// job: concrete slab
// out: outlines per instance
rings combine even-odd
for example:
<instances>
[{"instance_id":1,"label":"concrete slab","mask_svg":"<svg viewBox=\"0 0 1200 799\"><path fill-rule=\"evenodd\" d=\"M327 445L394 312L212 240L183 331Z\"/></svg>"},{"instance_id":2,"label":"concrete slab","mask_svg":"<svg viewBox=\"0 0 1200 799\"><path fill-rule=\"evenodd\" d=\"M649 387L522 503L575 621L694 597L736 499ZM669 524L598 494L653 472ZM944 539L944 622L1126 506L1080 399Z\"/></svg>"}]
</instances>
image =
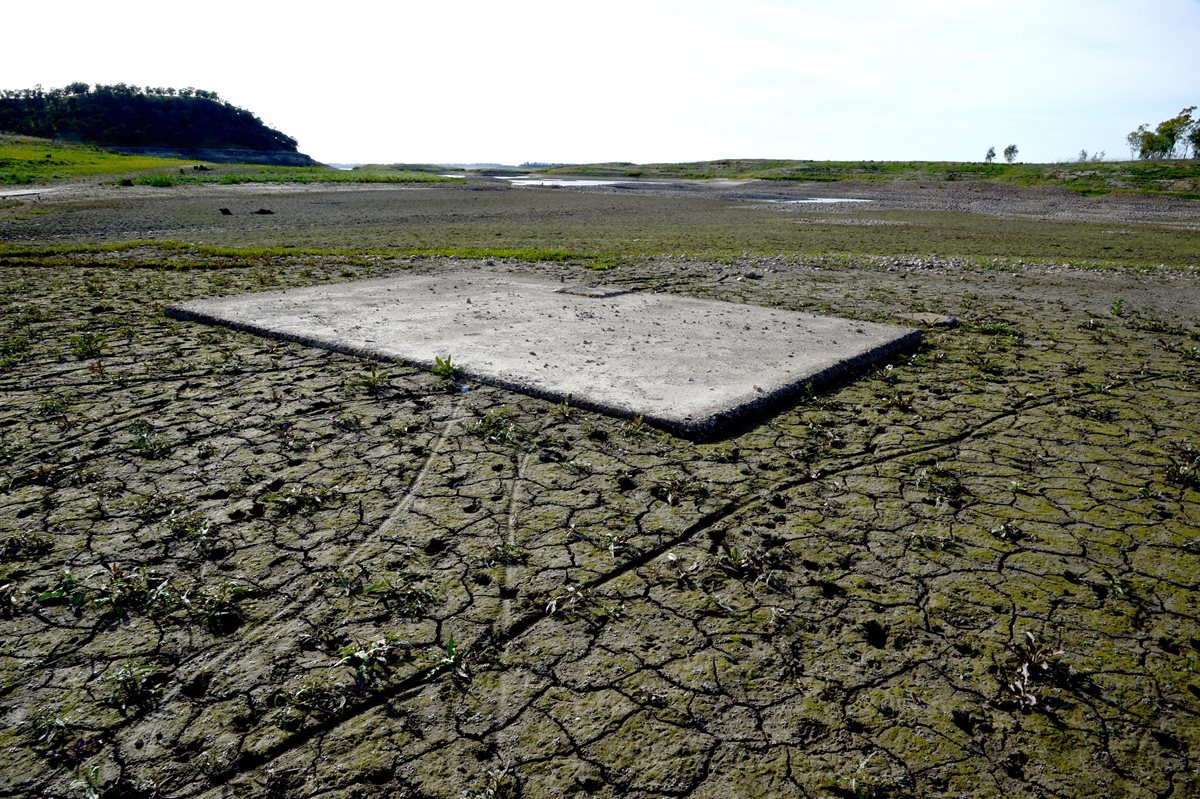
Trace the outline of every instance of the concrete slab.
<instances>
[{"instance_id":1,"label":"concrete slab","mask_svg":"<svg viewBox=\"0 0 1200 799\"><path fill-rule=\"evenodd\" d=\"M715 433L725 422L785 400L810 384L814 387L919 340L920 332L902 327L817 316L778 309L613 288L570 285L539 278L478 272L413 275L193 301L167 308L173 318L219 324L363 357L433 366L435 356L452 356L466 378L554 400L569 398L574 405L627 417L638 416L658 426L689 435Z\"/></svg>"}]
</instances>

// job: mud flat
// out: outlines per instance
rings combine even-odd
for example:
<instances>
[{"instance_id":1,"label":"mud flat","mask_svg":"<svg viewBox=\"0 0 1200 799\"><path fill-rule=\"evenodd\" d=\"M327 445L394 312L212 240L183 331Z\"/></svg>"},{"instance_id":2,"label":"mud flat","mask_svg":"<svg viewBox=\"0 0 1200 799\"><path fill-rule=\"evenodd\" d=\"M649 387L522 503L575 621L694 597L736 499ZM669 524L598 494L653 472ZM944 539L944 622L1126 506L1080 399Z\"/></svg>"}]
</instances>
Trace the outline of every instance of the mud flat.
<instances>
[{"instance_id":1,"label":"mud flat","mask_svg":"<svg viewBox=\"0 0 1200 799\"><path fill-rule=\"evenodd\" d=\"M886 207L884 194L847 193L878 202L818 209L759 207L680 184L670 197L661 188L392 190L108 189L4 202L0 218L0 796L174 797L712 797L1195 796L1200 745L1200 337L1194 205L1113 200L1097 218L1087 197L1062 200L1072 219L1049 223L1027 213L1057 199L1020 194L973 211ZM463 273L718 301L886 324L919 312L957 316L958 328L928 328L918 348L889 355L854 380L797 397L775 414L710 441L694 442L646 424L421 369L164 317L164 307L210 297ZM819 224L828 218L904 221L904 225Z\"/></svg>"}]
</instances>

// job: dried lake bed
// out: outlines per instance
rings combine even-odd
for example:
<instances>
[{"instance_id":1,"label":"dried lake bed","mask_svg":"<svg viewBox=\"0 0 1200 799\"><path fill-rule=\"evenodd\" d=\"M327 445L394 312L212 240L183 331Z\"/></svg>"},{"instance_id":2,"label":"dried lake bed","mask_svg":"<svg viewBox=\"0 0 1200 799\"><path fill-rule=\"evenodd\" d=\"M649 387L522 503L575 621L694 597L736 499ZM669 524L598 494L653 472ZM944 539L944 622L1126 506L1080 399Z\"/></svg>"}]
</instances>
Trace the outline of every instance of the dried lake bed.
<instances>
[{"instance_id":1,"label":"dried lake bed","mask_svg":"<svg viewBox=\"0 0 1200 799\"><path fill-rule=\"evenodd\" d=\"M0 795L205 797L718 796L1188 796L1197 792L1200 698L1200 339L1195 203L960 185L838 188L864 204L748 206L739 200L829 196L829 187L682 183L639 187L302 187L80 188L6 201L0 209L0 720ZM388 364L165 317L165 305L219 295L461 270L655 292L892 324L915 312L957 316L959 327L926 329L922 344L706 443L684 440L645 424L439 375L406 363Z\"/></svg>"}]
</instances>

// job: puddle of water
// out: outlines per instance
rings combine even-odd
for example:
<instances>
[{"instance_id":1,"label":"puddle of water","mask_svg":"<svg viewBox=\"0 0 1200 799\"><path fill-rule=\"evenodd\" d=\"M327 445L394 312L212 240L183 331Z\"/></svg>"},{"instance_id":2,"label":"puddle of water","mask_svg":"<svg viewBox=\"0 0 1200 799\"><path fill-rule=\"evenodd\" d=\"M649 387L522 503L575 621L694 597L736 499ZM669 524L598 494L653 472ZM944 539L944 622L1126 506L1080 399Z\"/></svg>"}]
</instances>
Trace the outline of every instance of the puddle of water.
<instances>
[{"instance_id":1,"label":"puddle of water","mask_svg":"<svg viewBox=\"0 0 1200 799\"><path fill-rule=\"evenodd\" d=\"M0 199L7 198L13 198L27 196L33 196L55 190L53 187L44 187L46 188L11 190L0 190Z\"/></svg>"},{"instance_id":2,"label":"puddle of water","mask_svg":"<svg viewBox=\"0 0 1200 799\"><path fill-rule=\"evenodd\" d=\"M554 186L558 187L569 186L596 186L613 185L627 181L592 179L569 179L547 178L536 178L528 176L526 177L508 177L502 178L509 181L515 186Z\"/></svg>"},{"instance_id":3,"label":"puddle of water","mask_svg":"<svg viewBox=\"0 0 1200 799\"><path fill-rule=\"evenodd\" d=\"M874 201L868 199L846 198L812 197L814 198L807 198L790 200L784 199L744 199L745 202L783 204L822 204L845 203L869 203Z\"/></svg>"}]
</instances>

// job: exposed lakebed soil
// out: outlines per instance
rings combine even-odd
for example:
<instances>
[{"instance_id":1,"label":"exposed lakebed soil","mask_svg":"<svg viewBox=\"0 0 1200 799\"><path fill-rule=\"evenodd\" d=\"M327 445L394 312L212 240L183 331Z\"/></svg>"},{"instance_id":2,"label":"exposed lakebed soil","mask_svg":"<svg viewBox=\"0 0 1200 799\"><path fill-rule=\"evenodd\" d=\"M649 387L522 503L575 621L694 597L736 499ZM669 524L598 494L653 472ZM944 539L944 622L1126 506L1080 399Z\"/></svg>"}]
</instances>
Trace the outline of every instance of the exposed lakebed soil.
<instances>
[{"instance_id":1,"label":"exposed lakebed soil","mask_svg":"<svg viewBox=\"0 0 1200 799\"><path fill-rule=\"evenodd\" d=\"M1196 793L1200 726L1200 333L1194 272L1094 271L1047 264L904 255L703 259L656 253L600 273L569 265L389 256L186 255L148 245L126 252L8 257L1 266L0 387L0 796L84 796L88 782L109 796L481 797L486 796L1187 796ZM638 424L429 374L163 318L162 305L205 295L417 271L466 268L519 271L884 321L910 311L957 314L961 327L931 330L922 348L714 442L691 443ZM58 241L183 237L185 208L212 209L208 193L145 194L145 199L57 205L29 219L0 219L6 236ZM210 243L246 243L260 234L318 242L328 229L349 240L348 218L287 218L305 197L350 204L382 239L399 193L229 193L277 213L236 223ZM594 231L616 230L632 204L601 217L596 193L542 191L521 202L534 219L588 205ZM441 221L459 213L465 237L479 233L469 198L514 192L479 192L420 189Z\"/></svg>"}]
</instances>

